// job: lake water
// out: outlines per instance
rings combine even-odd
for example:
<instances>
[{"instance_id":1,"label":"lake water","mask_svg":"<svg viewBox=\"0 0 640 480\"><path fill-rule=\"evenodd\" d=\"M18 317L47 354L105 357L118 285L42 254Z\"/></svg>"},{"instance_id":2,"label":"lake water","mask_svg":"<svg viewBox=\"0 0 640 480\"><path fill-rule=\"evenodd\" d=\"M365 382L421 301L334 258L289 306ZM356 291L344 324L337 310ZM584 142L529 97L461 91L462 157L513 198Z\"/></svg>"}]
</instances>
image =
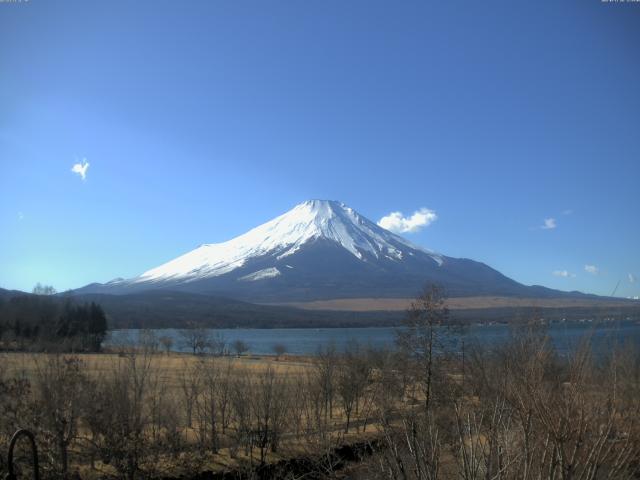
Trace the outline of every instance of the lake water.
<instances>
[{"instance_id":1,"label":"lake water","mask_svg":"<svg viewBox=\"0 0 640 480\"><path fill-rule=\"evenodd\" d=\"M274 345L280 344L285 346L288 354L301 355L316 353L319 349L334 344L338 350L343 349L350 342L355 340L362 345L369 345L377 348L394 346L396 329L391 327L373 328L281 329L220 329L210 330L212 335L221 335L228 346L237 340L241 340L247 344L251 354L272 354ZM632 342L640 348L640 324L629 322L578 323L568 322L555 324L548 327L549 335L559 353L564 353L576 346L585 335L590 335L591 341L596 351L606 350L616 343ZM466 344L477 343L487 345L494 345L508 340L513 332L512 328L506 325L497 325L469 326L461 337ZM105 342L105 345L137 344L141 330L113 330ZM168 336L173 338L173 351L188 351L178 329L153 330L157 337Z\"/></svg>"}]
</instances>

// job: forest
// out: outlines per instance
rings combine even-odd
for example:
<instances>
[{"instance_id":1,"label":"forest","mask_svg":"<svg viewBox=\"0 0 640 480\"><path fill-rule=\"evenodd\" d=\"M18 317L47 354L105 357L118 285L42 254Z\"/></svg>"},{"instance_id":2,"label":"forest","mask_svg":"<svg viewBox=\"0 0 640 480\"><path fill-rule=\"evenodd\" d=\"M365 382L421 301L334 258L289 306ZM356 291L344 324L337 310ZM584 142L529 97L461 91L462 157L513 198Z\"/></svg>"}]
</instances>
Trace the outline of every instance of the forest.
<instances>
[{"instance_id":1,"label":"forest","mask_svg":"<svg viewBox=\"0 0 640 480\"><path fill-rule=\"evenodd\" d=\"M44 287L38 284L34 289L34 293L0 298L0 350L62 351L75 352L99 352L107 331L107 318L101 306L94 302L79 303L72 298L54 296L55 292L51 287Z\"/></svg>"}]
</instances>

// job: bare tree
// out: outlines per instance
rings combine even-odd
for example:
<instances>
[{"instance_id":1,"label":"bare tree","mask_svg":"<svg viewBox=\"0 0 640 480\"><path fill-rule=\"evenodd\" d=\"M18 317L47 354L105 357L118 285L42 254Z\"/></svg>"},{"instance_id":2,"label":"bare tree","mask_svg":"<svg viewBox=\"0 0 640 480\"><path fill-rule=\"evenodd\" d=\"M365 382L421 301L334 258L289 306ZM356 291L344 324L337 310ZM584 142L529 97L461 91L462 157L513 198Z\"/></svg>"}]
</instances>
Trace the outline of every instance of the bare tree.
<instances>
[{"instance_id":1,"label":"bare tree","mask_svg":"<svg viewBox=\"0 0 640 480\"><path fill-rule=\"evenodd\" d=\"M6 451L11 437L18 428L33 427L33 423L31 420L33 408L32 402L26 401L32 397L32 385L29 379L22 375L11 374L7 371L6 364L6 359L3 355L0 359L0 451ZM0 459L0 479L6 473L5 456L1 454Z\"/></svg>"},{"instance_id":2,"label":"bare tree","mask_svg":"<svg viewBox=\"0 0 640 480\"><path fill-rule=\"evenodd\" d=\"M221 430L223 434L225 434L230 422L230 415L231 389L233 377L237 374L234 368L234 364L230 358L225 360L225 363L220 368L220 374L218 378L217 395L218 393L218 410L220 414Z\"/></svg>"},{"instance_id":3,"label":"bare tree","mask_svg":"<svg viewBox=\"0 0 640 480\"><path fill-rule=\"evenodd\" d=\"M82 364L77 356L66 357L59 355L51 355L45 357L44 361L36 363L36 399L38 423L45 440L55 447L50 452L55 452L51 465L59 465L59 474L63 477L67 476L69 469L69 447L75 439L77 434L82 400L81 396L83 381L81 370Z\"/></svg>"},{"instance_id":4,"label":"bare tree","mask_svg":"<svg viewBox=\"0 0 640 480\"><path fill-rule=\"evenodd\" d=\"M337 392L341 401L342 407L346 418L345 433L348 433L353 413L358 414L361 400L368 384L371 370L370 362L365 353L361 350L359 344L355 341L351 341L347 346L344 353L340 357L337 372Z\"/></svg>"},{"instance_id":5,"label":"bare tree","mask_svg":"<svg viewBox=\"0 0 640 480\"><path fill-rule=\"evenodd\" d=\"M173 337L165 335L160 337L159 336L159 341L163 348L164 348L165 352L167 355L170 353L174 343Z\"/></svg>"},{"instance_id":6,"label":"bare tree","mask_svg":"<svg viewBox=\"0 0 640 480\"><path fill-rule=\"evenodd\" d=\"M558 358L544 331L527 327L517 330L510 342L491 353L477 352L472 358L472 377L477 384L469 386L477 396L478 401L471 402L467 396L456 402L455 412L458 425L457 458L460 474L465 479L495 478L514 479L570 479L633 478L640 466L630 458L640 458L639 406L637 400L632 406L627 399L622 372L634 372L614 348L607 358L594 359L588 339L563 359Z\"/></svg>"},{"instance_id":7,"label":"bare tree","mask_svg":"<svg viewBox=\"0 0 640 480\"><path fill-rule=\"evenodd\" d=\"M139 346L145 351L147 351L150 353L154 353L158 350L160 342L156 334L153 330L148 329L144 329L139 332L138 341Z\"/></svg>"},{"instance_id":8,"label":"bare tree","mask_svg":"<svg viewBox=\"0 0 640 480\"><path fill-rule=\"evenodd\" d=\"M141 355L131 354L114 359L111 369L96 386L98 393L94 398L98 403L93 408L93 425L103 461L112 465L121 476L129 480L133 480L140 471L142 461L148 451L150 438L146 433L150 420L147 407L148 398L153 385L157 380L157 373L153 371L151 363L152 358L149 354Z\"/></svg>"},{"instance_id":9,"label":"bare tree","mask_svg":"<svg viewBox=\"0 0 640 480\"><path fill-rule=\"evenodd\" d=\"M335 390L336 374L338 359L336 349L334 344L330 344L324 348L320 348L316 356L314 365L317 377L317 381L321 387L323 393L325 422L333 416L333 406Z\"/></svg>"},{"instance_id":10,"label":"bare tree","mask_svg":"<svg viewBox=\"0 0 640 480\"><path fill-rule=\"evenodd\" d=\"M247 352L249 348L248 344L241 340L235 340L232 345L233 348L236 353L237 356L240 356Z\"/></svg>"},{"instance_id":11,"label":"bare tree","mask_svg":"<svg viewBox=\"0 0 640 480\"><path fill-rule=\"evenodd\" d=\"M230 402L232 407L235 423L235 428L232 433L232 444L230 449L230 453L233 459L237 456L237 452L240 448L244 447L246 455L251 457L253 448L252 435L252 413L248 399L251 397L251 381L246 371L242 371L233 377L230 387Z\"/></svg>"},{"instance_id":12,"label":"bare tree","mask_svg":"<svg viewBox=\"0 0 640 480\"><path fill-rule=\"evenodd\" d=\"M52 286L48 285L42 285L39 281L34 287L32 291L33 294L40 295L54 295L57 293L56 289Z\"/></svg>"},{"instance_id":13,"label":"bare tree","mask_svg":"<svg viewBox=\"0 0 640 480\"><path fill-rule=\"evenodd\" d=\"M397 331L397 342L410 364L408 367L413 374L413 383L420 386L422 401L422 409L406 408L394 413L402 420L393 420L388 409L383 410L384 415L381 419L384 449L380 457L381 467L387 478L398 478L422 480L434 480L439 478L441 465L440 459L442 451L442 433L433 403L433 389L437 375L441 373L441 364L447 345L443 338L448 334L449 318L442 289L432 284L426 287L422 293L413 301L403 323L403 328ZM441 383L446 383L446 377L442 376Z\"/></svg>"},{"instance_id":14,"label":"bare tree","mask_svg":"<svg viewBox=\"0 0 640 480\"><path fill-rule=\"evenodd\" d=\"M208 330L201 327L193 326L190 328L180 330L180 334L182 341L182 346L190 351L195 355L204 354L207 350L211 348L211 338Z\"/></svg>"},{"instance_id":15,"label":"bare tree","mask_svg":"<svg viewBox=\"0 0 640 480\"><path fill-rule=\"evenodd\" d=\"M284 344L280 343L277 343L273 345L273 351L276 355L277 359L278 359L287 352L287 348Z\"/></svg>"},{"instance_id":16,"label":"bare tree","mask_svg":"<svg viewBox=\"0 0 640 480\"><path fill-rule=\"evenodd\" d=\"M254 391L250 401L253 415L254 425L253 432L256 438L258 447L260 451L260 464L265 463L267 447L273 452L277 452L287 417L287 411L289 404L288 385L285 379L278 374L269 366L264 372L258 374L254 387Z\"/></svg>"},{"instance_id":17,"label":"bare tree","mask_svg":"<svg viewBox=\"0 0 640 480\"><path fill-rule=\"evenodd\" d=\"M224 356L227 352L227 343L225 337L219 332L217 332L210 337L210 344L209 348L213 355L218 356Z\"/></svg>"},{"instance_id":18,"label":"bare tree","mask_svg":"<svg viewBox=\"0 0 640 480\"><path fill-rule=\"evenodd\" d=\"M183 371L179 380L182 402L185 414L185 426L188 428L192 428L193 424L193 411L197 400L201 392L201 386L200 381L202 377L199 373L199 370L201 366L199 363L193 364L186 359L183 363Z\"/></svg>"},{"instance_id":19,"label":"bare tree","mask_svg":"<svg viewBox=\"0 0 640 480\"><path fill-rule=\"evenodd\" d=\"M403 328L397 331L397 344L408 354L410 359L414 361L416 366L416 381L422 388L425 412L428 412L432 398L432 390L438 357L442 355L449 346L450 337L448 327L450 326L449 315L442 289L435 285L429 285L412 303L403 322Z\"/></svg>"},{"instance_id":20,"label":"bare tree","mask_svg":"<svg viewBox=\"0 0 640 480\"><path fill-rule=\"evenodd\" d=\"M344 430L348 434L353 411L356 401L356 389L351 374L351 370L345 362L341 362L337 370L337 391L346 419Z\"/></svg>"},{"instance_id":21,"label":"bare tree","mask_svg":"<svg viewBox=\"0 0 640 480\"><path fill-rule=\"evenodd\" d=\"M225 387L223 377L225 372L224 368L219 365L217 361L209 357L200 361L196 371L198 376L201 393L196 399L198 417L199 435L202 446L210 448L212 452L217 453L219 446L220 425L222 416L221 412L225 408L222 404L226 403L227 392L221 387Z\"/></svg>"}]
</instances>

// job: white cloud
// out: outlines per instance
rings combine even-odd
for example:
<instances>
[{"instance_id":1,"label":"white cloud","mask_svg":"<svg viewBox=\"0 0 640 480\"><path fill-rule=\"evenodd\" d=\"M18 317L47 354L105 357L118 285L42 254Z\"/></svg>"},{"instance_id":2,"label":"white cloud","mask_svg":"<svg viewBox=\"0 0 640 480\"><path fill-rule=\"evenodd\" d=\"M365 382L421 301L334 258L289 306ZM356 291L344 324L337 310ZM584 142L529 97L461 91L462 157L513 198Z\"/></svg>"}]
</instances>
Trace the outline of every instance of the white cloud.
<instances>
[{"instance_id":1,"label":"white cloud","mask_svg":"<svg viewBox=\"0 0 640 480\"><path fill-rule=\"evenodd\" d=\"M628 279L630 283L635 283L636 279L636 277L631 273L628 274Z\"/></svg>"},{"instance_id":2,"label":"white cloud","mask_svg":"<svg viewBox=\"0 0 640 480\"><path fill-rule=\"evenodd\" d=\"M383 217L378 221L378 225L386 229L396 233L411 233L416 232L436 221L438 217L435 211L425 208L421 208L413 213L410 217L406 217L400 212L392 212L388 215Z\"/></svg>"},{"instance_id":3,"label":"white cloud","mask_svg":"<svg viewBox=\"0 0 640 480\"><path fill-rule=\"evenodd\" d=\"M584 270L589 273L595 275L597 275L599 272L599 268L594 265L588 265L588 264L584 266Z\"/></svg>"},{"instance_id":4,"label":"white cloud","mask_svg":"<svg viewBox=\"0 0 640 480\"><path fill-rule=\"evenodd\" d=\"M552 218L547 218L545 219L544 220L544 224L539 228L544 229L555 229L557 226L556 219Z\"/></svg>"},{"instance_id":5,"label":"white cloud","mask_svg":"<svg viewBox=\"0 0 640 480\"><path fill-rule=\"evenodd\" d=\"M569 215L573 214L573 210L571 209L566 209L562 211L562 214L565 215Z\"/></svg>"},{"instance_id":6,"label":"white cloud","mask_svg":"<svg viewBox=\"0 0 640 480\"><path fill-rule=\"evenodd\" d=\"M87 159L82 159L82 163L78 163L74 164L71 170L74 173L78 174L84 181L86 178L87 171L90 165L86 160Z\"/></svg>"},{"instance_id":7,"label":"white cloud","mask_svg":"<svg viewBox=\"0 0 640 480\"><path fill-rule=\"evenodd\" d=\"M576 277L576 274L568 272L567 270L556 270L551 273L555 276L567 278L572 278Z\"/></svg>"},{"instance_id":8,"label":"white cloud","mask_svg":"<svg viewBox=\"0 0 640 480\"><path fill-rule=\"evenodd\" d=\"M23 212L18 212L18 220L22 221L24 219L24 215Z\"/></svg>"}]
</instances>

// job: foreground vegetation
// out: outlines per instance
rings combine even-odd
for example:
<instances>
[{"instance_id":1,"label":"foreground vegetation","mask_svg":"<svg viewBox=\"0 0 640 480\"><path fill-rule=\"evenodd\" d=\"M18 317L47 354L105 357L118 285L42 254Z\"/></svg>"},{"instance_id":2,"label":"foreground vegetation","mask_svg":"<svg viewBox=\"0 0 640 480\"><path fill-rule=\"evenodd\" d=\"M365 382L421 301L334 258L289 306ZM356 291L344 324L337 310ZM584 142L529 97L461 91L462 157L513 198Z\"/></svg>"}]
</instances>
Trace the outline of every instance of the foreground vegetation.
<instances>
[{"instance_id":1,"label":"foreground vegetation","mask_svg":"<svg viewBox=\"0 0 640 480\"><path fill-rule=\"evenodd\" d=\"M333 453L338 445L367 441L370 455L364 461L347 467L349 478L386 479L577 479L638 478L640 451L640 360L633 346L613 346L605 356L593 354L588 338L567 357L558 357L546 335L535 323L514 330L510 342L492 349L467 349L464 356L456 355L455 334L438 290L429 290L413 304L396 351L376 351L353 344L343 353L329 347L310 358L284 359L160 353L152 342L118 352L88 355L28 353L5 353L0 364L0 449L5 450L10 434L20 426L35 431L41 453L42 474L47 478L144 478L190 476L209 470L234 470L252 479L258 466L283 459L305 457L310 459L304 478L339 478L344 466ZM275 478L303 478L284 468Z\"/></svg>"}]
</instances>

